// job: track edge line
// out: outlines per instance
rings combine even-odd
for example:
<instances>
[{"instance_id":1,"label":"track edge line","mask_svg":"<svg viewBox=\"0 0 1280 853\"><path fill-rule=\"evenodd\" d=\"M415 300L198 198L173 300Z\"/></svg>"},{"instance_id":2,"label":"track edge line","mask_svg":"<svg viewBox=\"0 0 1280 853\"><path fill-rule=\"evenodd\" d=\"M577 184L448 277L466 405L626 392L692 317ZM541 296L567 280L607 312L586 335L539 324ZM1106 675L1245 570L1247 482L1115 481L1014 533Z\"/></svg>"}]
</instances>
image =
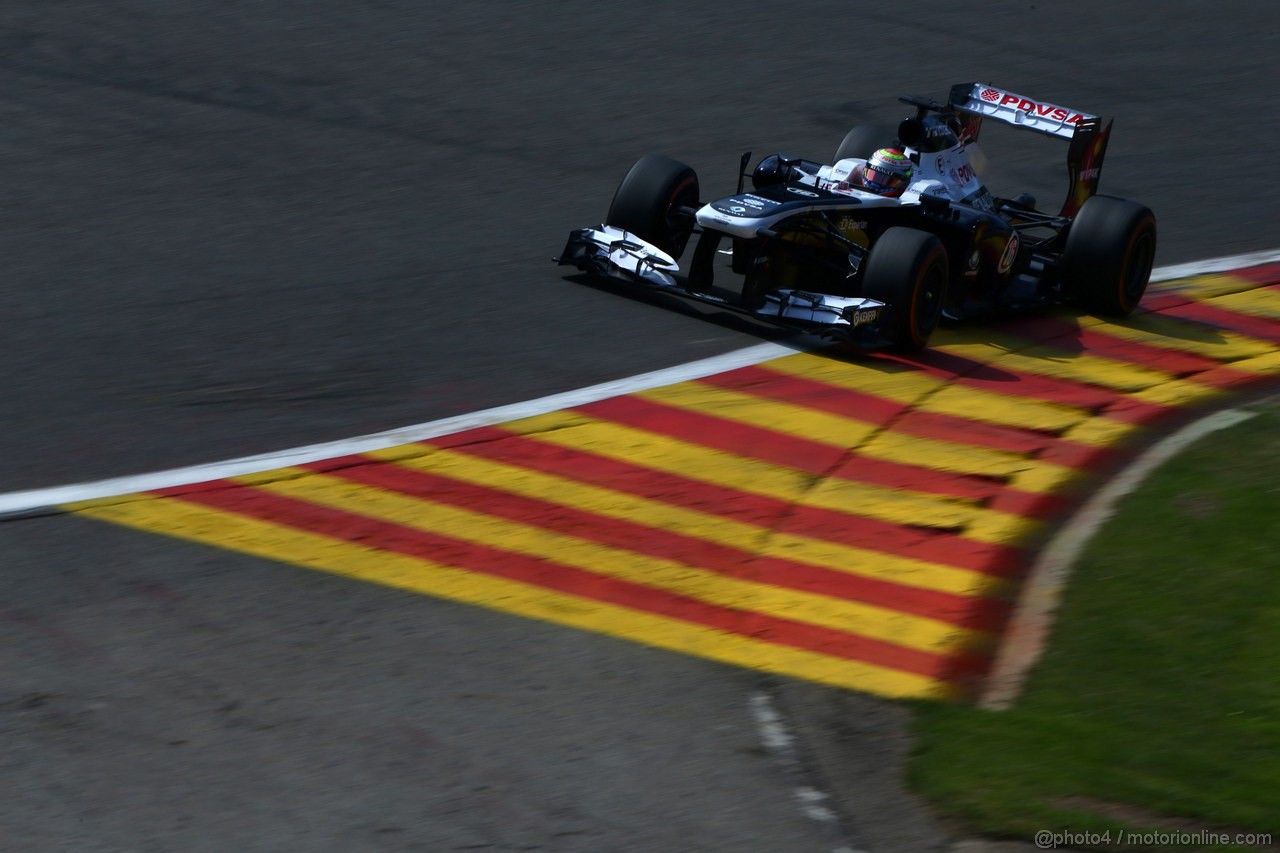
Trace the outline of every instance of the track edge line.
<instances>
[{"instance_id":1,"label":"track edge line","mask_svg":"<svg viewBox=\"0 0 1280 853\"><path fill-rule=\"evenodd\" d=\"M1052 630L1054 618L1074 565L1096 533L1114 514L1117 504L1141 485L1155 470L1194 443L1214 432L1231 427L1254 417L1259 413L1232 407L1213 413L1188 424L1151 446L1089 497L1085 502L1053 536L1032 565L1023 583L978 705L985 710L1008 710L1014 705L1031 671L1042 657Z\"/></svg>"}]
</instances>

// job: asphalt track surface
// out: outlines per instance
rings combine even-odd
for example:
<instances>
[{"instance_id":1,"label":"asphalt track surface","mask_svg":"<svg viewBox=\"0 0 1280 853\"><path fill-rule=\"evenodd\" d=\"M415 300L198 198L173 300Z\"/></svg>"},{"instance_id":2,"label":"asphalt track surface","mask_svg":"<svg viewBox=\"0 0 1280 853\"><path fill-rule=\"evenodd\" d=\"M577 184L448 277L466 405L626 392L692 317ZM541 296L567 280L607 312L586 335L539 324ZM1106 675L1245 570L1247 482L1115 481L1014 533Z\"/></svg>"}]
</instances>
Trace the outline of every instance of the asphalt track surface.
<instances>
[{"instance_id":1,"label":"asphalt track surface","mask_svg":"<svg viewBox=\"0 0 1280 853\"><path fill-rule=\"evenodd\" d=\"M0 489L32 488L208 461L385 429L562 391L743 347L770 333L735 322L631 299L567 280L548 263L570 228L599 221L618 178L638 154L658 150L696 165L707 189L730 188L739 151L828 156L850 125L899 119L898 93L943 95L952 81L985 79L1029 95L1117 117L1102 189L1147 202L1161 219L1161 265L1273 247L1280 213L1270 144L1280 124L1270 107L1280 13L1249 3L1163 4L1159 15L1118 15L1110 4L893 4L706 5L472 4L436 10L409 3L66 3L0 10L1 154L8 165L2 208L5 430ZM821 688L763 682L757 675L584 634L61 517L1 526L4 788L14 792L0 821L0 846L17 849L304 849L795 850L832 848L833 829L802 816L790 797L797 782L763 750L746 709L753 690L780 691L826 784L840 795L854 840L875 851L931 849L941 836L897 788L891 756L903 746L898 708ZM1058 190L1061 147L1025 135L988 141L996 189Z\"/></svg>"}]
</instances>

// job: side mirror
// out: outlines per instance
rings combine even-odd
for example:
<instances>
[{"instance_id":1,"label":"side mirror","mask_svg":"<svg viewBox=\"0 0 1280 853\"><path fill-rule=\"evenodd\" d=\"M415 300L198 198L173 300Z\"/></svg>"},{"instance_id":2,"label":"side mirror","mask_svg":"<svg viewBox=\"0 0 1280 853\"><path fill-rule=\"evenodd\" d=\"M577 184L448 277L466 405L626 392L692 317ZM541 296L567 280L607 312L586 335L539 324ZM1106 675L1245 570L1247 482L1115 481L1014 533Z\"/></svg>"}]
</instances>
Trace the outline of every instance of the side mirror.
<instances>
[{"instance_id":1,"label":"side mirror","mask_svg":"<svg viewBox=\"0 0 1280 853\"><path fill-rule=\"evenodd\" d=\"M951 208L951 200L945 196L926 193L920 196L920 202L926 212L935 215L943 215Z\"/></svg>"},{"instance_id":2,"label":"side mirror","mask_svg":"<svg viewBox=\"0 0 1280 853\"><path fill-rule=\"evenodd\" d=\"M790 157L784 154L772 154L763 158L756 167L752 174L752 185L756 190L785 183L789 178L793 163L798 162L798 158Z\"/></svg>"},{"instance_id":3,"label":"side mirror","mask_svg":"<svg viewBox=\"0 0 1280 853\"><path fill-rule=\"evenodd\" d=\"M926 130L923 122L916 118L909 118L904 120L899 124L897 134L899 141L906 147L919 149L926 137Z\"/></svg>"}]
</instances>

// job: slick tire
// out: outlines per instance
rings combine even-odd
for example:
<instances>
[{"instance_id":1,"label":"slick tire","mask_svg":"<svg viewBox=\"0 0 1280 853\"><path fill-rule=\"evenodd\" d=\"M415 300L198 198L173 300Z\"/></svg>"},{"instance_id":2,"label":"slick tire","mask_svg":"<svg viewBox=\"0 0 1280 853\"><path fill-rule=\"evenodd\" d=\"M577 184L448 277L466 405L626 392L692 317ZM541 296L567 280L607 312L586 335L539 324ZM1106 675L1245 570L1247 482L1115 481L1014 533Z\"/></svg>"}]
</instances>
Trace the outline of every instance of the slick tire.
<instances>
[{"instance_id":1,"label":"slick tire","mask_svg":"<svg viewBox=\"0 0 1280 853\"><path fill-rule=\"evenodd\" d=\"M609 208L606 224L628 231L678 259L684 250L694 226L694 216L679 209L697 207L699 196L699 184L695 171L685 164L661 155L646 155L633 165L618 187Z\"/></svg>"},{"instance_id":2,"label":"slick tire","mask_svg":"<svg viewBox=\"0 0 1280 853\"><path fill-rule=\"evenodd\" d=\"M1084 203L1070 227L1062 257L1063 288L1067 297L1091 313L1104 316L1123 317L1135 310L1145 292L1153 266L1157 240L1156 220L1151 210L1135 202L1107 196L1093 196Z\"/></svg>"},{"instance_id":3,"label":"slick tire","mask_svg":"<svg viewBox=\"0 0 1280 853\"><path fill-rule=\"evenodd\" d=\"M903 227L892 227L887 230L873 246L865 262L862 295L885 303L889 306L882 329L894 349L910 352L923 349L939 323L949 280L949 266L947 253L943 244L936 236L920 230Z\"/></svg>"},{"instance_id":4,"label":"slick tire","mask_svg":"<svg viewBox=\"0 0 1280 853\"><path fill-rule=\"evenodd\" d=\"M896 143L895 133L886 127L871 125L852 128L837 148L833 162L848 158L868 159L878 148L891 147Z\"/></svg>"}]
</instances>

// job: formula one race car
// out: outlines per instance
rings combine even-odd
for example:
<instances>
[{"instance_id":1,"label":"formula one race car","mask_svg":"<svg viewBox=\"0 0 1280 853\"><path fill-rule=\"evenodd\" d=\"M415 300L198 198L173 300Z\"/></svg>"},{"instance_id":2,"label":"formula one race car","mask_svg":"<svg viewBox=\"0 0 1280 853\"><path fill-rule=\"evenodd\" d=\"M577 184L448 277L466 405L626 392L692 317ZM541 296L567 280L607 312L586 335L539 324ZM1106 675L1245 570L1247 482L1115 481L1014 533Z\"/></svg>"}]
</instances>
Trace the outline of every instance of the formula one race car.
<instances>
[{"instance_id":1,"label":"formula one race car","mask_svg":"<svg viewBox=\"0 0 1280 853\"><path fill-rule=\"evenodd\" d=\"M966 83L953 86L946 105L918 97L899 98L917 110L893 132L873 127L853 128L837 149L831 166L780 153L764 157L749 174L750 152L741 157L737 192L720 200L702 203L696 174L690 167L664 156L649 155L636 162L619 185L603 225L573 231L557 261L591 275L622 280L738 311L771 323L863 345L909 350L923 348L942 317L954 319L1048 303L1071 303L1100 315L1123 316L1134 310L1146 289L1157 243L1155 218L1147 206L1095 193L1112 124L1076 110L1033 100L986 84ZM997 199L986 188L968 161L984 117L1067 141L1068 196L1059 213L1041 212L1029 195ZM910 181L893 196L865 178L874 151L894 148ZM719 255L742 277L742 287L729 290L712 284ZM687 269L677 261L694 234L698 237Z\"/></svg>"}]
</instances>

